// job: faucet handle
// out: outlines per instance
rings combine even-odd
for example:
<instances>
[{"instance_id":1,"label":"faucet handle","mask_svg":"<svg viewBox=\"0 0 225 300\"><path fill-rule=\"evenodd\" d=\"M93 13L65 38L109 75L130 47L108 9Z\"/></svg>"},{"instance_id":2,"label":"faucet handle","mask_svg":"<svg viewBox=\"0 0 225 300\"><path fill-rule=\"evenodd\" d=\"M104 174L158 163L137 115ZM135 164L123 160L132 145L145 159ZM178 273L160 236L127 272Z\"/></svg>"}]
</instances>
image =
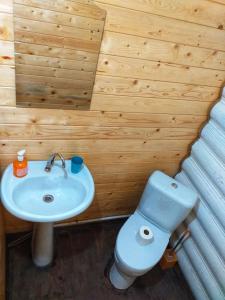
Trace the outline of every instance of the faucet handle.
<instances>
[{"instance_id":1,"label":"faucet handle","mask_svg":"<svg viewBox=\"0 0 225 300\"><path fill-rule=\"evenodd\" d=\"M58 155L62 162L62 168L66 169L64 168L66 168L66 163L64 158L62 154L60 153L55 153L55 157Z\"/></svg>"},{"instance_id":2,"label":"faucet handle","mask_svg":"<svg viewBox=\"0 0 225 300\"><path fill-rule=\"evenodd\" d=\"M60 153L55 153L51 154L47 162L45 169L46 172L50 172L54 163L56 156L60 156L59 157L62 162L62 168L65 169L66 169L66 165L65 160L62 154Z\"/></svg>"}]
</instances>

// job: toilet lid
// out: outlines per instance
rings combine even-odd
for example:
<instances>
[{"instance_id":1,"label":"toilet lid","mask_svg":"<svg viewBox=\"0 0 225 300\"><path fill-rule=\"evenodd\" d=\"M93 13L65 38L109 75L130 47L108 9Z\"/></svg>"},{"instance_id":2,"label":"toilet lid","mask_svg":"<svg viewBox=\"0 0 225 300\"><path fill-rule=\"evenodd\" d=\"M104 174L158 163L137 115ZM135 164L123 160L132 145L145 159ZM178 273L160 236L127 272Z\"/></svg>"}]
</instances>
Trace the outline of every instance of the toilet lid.
<instances>
[{"instance_id":1,"label":"toilet lid","mask_svg":"<svg viewBox=\"0 0 225 300\"><path fill-rule=\"evenodd\" d=\"M118 235L116 243L116 252L115 250L116 257L123 265L127 270L136 274L137 276L142 274L151 269L160 259L163 254L168 243L169 242L170 234L161 230L158 227L147 220L140 214L136 211L125 223L121 229ZM139 231L142 226L147 226L150 230L154 237L146 244L141 243L139 237Z\"/></svg>"}]
</instances>

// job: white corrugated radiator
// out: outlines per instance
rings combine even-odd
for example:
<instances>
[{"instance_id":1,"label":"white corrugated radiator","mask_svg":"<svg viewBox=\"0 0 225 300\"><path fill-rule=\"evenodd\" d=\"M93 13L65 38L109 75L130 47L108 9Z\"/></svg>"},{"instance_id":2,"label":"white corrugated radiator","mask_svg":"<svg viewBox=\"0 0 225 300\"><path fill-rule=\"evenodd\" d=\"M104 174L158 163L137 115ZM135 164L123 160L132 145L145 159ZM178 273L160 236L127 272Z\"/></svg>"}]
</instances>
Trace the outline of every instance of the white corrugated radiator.
<instances>
[{"instance_id":1,"label":"white corrugated radiator","mask_svg":"<svg viewBox=\"0 0 225 300\"><path fill-rule=\"evenodd\" d=\"M210 119L204 127L201 132L200 138L193 144L190 156L183 162L181 172L177 174L175 178L179 181L197 191L199 195L199 201L192 212L181 226L177 230L175 234L177 239L187 226L191 232L191 236L185 241L177 252L178 262L197 300L225 300L225 87L220 100L213 108L210 114Z\"/></svg>"}]
</instances>

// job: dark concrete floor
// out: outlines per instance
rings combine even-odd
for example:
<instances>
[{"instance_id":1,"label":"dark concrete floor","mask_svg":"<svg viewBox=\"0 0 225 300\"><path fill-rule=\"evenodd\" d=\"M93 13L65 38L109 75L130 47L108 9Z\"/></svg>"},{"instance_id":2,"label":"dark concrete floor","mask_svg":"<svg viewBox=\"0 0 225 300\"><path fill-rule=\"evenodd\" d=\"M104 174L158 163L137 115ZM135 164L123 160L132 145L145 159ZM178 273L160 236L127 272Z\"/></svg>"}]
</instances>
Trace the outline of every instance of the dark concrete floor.
<instances>
[{"instance_id":1,"label":"dark concrete floor","mask_svg":"<svg viewBox=\"0 0 225 300\"><path fill-rule=\"evenodd\" d=\"M147 274L137 279L133 286L124 292L119 292L110 287L104 275L104 270L112 255L117 233L124 221L110 221L99 223L93 223L57 229L55 233L55 246L56 258L53 265L45 270L36 268L32 263L30 253L30 240L14 247L8 249L7 258L8 263L7 267L8 271L7 278L7 300L109 300L116 299L121 300L125 299L134 300L192 300L194 299L189 288L186 283L178 266L173 269L163 271L157 266ZM7 240L12 240L16 236L9 236Z\"/></svg>"}]
</instances>

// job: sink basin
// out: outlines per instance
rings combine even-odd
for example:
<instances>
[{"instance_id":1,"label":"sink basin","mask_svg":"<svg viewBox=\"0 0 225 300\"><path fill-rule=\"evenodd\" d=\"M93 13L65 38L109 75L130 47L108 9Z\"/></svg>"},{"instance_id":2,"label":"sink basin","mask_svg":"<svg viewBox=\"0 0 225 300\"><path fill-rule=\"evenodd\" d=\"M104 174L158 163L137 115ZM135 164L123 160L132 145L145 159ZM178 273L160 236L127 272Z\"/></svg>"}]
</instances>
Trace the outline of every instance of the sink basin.
<instances>
[{"instance_id":1,"label":"sink basin","mask_svg":"<svg viewBox=\"0 0 225 300\"><path fill-rule=\"evenodd\" d=\"M13 175L12 163L7 167L3 175L1 183L1 196L2 202L6 209L12 214L21 219L34 222L52 222L64 220L75 216L86 210L93 200L94 194L94 182L91 174L85 165L77 175L70 172L70 160L66 160L66 167L67 175L61 167L59 161L56 161L50 173L44 171L46 161L34 161L28 162L28 175L22 178L18 178Z\"/></svg>"},{"instance_id":2,"label":"sink basin","mask_svg":"<svg viewBox=\"0 0 225 300\"><path fill-rule=\"evenodd\" d=\"M71 173L71 161L66 159L66 169L62 168L61 161L55 161L50 173L45 171L46 161L34 161L28 162L28 175L22 178L18 178L13 175L13 168L12 163L7 167L3 174L1 182L1 199L3 204L8 211L15 216L24 220L35 222L33 229L32 242L32 256L34 264L39 267L44 267L48 266L52 263L54 255L54 222L64 220L75 216L86 210L93 200L95 191L93 177L88 169L84 164L81 171L76 174Z\"/></svg>"}]
</instances>

